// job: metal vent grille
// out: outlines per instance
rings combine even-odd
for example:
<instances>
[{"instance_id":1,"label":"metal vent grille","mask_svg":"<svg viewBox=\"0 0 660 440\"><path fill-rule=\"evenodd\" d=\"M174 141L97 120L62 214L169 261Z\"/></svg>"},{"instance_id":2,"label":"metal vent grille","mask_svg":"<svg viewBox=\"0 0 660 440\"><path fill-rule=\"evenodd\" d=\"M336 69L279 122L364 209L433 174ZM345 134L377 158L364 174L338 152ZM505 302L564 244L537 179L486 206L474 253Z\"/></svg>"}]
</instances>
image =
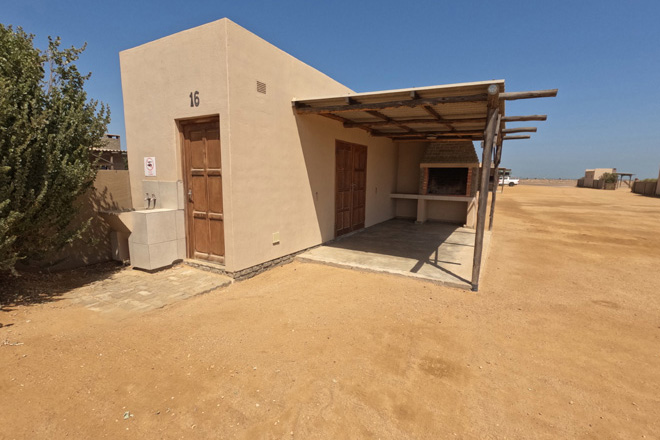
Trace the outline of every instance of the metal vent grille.
<instances>
[{"instance_id":1,"label":"metal vent grille","mask_svg":"<svg viewBox=\"0 0 660 440\"><path fill-rule=\"evenodd\" d=\"M256 81L256 89L258 93L266 94L266 83L260 81Z\"/></svg>"}]
</instances>

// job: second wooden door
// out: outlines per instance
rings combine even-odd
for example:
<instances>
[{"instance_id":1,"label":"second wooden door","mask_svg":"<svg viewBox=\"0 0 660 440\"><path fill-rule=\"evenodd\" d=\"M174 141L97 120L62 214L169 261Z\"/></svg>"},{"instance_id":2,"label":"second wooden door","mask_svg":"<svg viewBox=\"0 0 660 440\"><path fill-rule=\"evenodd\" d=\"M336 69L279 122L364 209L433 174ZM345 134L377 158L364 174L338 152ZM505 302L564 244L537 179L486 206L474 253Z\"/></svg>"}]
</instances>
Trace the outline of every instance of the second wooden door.
<instances>
[{"instance_id":1,"label":"second wooden door","mask_svg":"<svg viewBox=\"0 0 660 440\"><path fill-rule=\"evenodd\" d=\"M365 227L366 186L367 146L340 141L336 141L336 192L335 215L335 236L337 237L355 230Z\"/></svg>"}]
</instances>

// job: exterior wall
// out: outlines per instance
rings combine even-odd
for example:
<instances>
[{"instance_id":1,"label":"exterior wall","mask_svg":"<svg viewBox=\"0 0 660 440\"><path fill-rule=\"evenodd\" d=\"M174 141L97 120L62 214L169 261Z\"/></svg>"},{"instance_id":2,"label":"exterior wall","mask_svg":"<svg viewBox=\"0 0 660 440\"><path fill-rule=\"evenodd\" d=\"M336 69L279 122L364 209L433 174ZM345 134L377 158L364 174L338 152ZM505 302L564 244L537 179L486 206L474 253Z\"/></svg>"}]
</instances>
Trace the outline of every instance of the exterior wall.
<instances>
[{"instance_id":1,"label":"exterior wall","mask_svg":"<svg viewBox=\"0 0 660 440\"><path fill-rule=\"evenodd\" d=\"M128 239L130 232L126 225L122 223L120 218L128 215L133 208L131 194L130 178L127 170L99 170L95 179L92 200L99 219L94 221L103 221L110 229L106 233L109 237L109 247L111 251L111 258L118 261L124 261L129 260Z\"/></svg>"},{"instance_id":2,"label":"exterior wall","mask_svg":"<svg viewBox=\"0 0 660 440\"><path fill-rule=\"evenodd\" d=\"M227 20L220 20L185 31L121 52L120 56L128 157L133 205L138 209L133 215L131 233L128 240L132 265L147 269L154 269L185 257L185 236L183 175L179 129L177 120L210 116L219 116L222 153L225 158L229 155L229 123L227 85ZM156 157L156 177L144 177L144 157ZM145 193L157 198L156 210L146 210ZM189 94L199 92L199 106L191 106ZM154 234L150 229L160 229L163 233ZM142 229L138 225L148 225Z\"/></svg>"},{"instance_id":3,"label":"exterior wall","mask_svg":"<svg viewBox=\"0 0 660 440\"><path fill-rule=\"evenodd\" d=\"M142 182L176 182L182 180L181 156L178 127L175 120L210 115L219 115L223 155L228 155L229 132L226 55L226 20L221 20L188 30L121 52L120 59L129 169L132 186L133 205L137 208L143 207L145 194ZM144 177L144 157L155 157L157 175L153 177ZM200 103L199 107L191 107L189 93L199 91ZM167 193L158 198L165 203L177 207L177 199L165 200L177 196Z\"/></svg>"},{"instance_id":4,"label":"exterior wall","mask_svg":"<svg viewBox=\"0 0 660 440\"><path fill-rule=\"evenodd\" d=\"M594 187L593 186L593 185L595 170L586 170L585 173L584 182L584 186L588 188Z\"/></svg>"},{"instance_id":5,"label":"exterior wall","mask_svg":"<svg viewBox=\"0 0 660 440\"><path fill-rule=\"evenodd\" d=\"M389 195L395 189L397 149L392 140L369 137L362 129L343 129L342 123L318 116L299 116L293 111L291 101L296 98L349 93L349 89L228 20L223 19L122 52L120 56L133 205L138 209L144 207L145 192L156 194L158 207L184 212L184 195L180 137L176 120L219 114L223 178L223 193L226 271L234 272L334 239L335 179L335 143L337 139L368 146L366 214L366 227L394 217L394 204ZM131 252L141 246L154 246L145 227L131 233ZM144 157L156 157L157 177L144 177ZM175 221L178 258L185 250L180 221ZM151 225L150 217L169 218L169 214L157 214L153 211L136 212L134 218L145 214L144 224ZM200 107L190 107L189 93L199 91ZM266 94L259 93L256 86L257 80L266 84ZM151 255L151 250L140 249L140 256ZM279 233L279 243L273 244L274 233Z\"/></svg>"},{"instance_id":6,"label":"exterior wall","mask_svg":"<svg viewBox=\"0 0 660 440\"><path fill-rule=\"evenodd\" d=\"M131 194L131 188L128 170L98 170L94 185L94 198L97 211L128 211L133 209Z\"/></svg>"},{"instance_id":7,"label":"exterior wall","mask_svg":"<svg viewBox=\"0 0 660 440\"><path fill-rule=\"evenodd\" d=\"M367 186L365 227L393 218L395 205L389 196L395 188L396 168L396 146L388 139L373 138L360 129L344 129L341 123L319 116L299 116L292 110L291 99L346 93L351 90L235 24L227 21L230 134L230 152L223 156L225 206L227 211L225 225L227 249L226 270L236 271L334 239L335 191L335 141L340 140L367 145ZM266 83L266 94L257 92L256 81ZM279 233L280 244L273 244L273 233Z\"/></svg>"},{"instance_id":8,"label":"exterior wall","mask_svg":"<svg viewBox=\"0 0 660 440\"><path fill-rule=\"evenodd\" d=\"M427 144L423 142L407 142L399 144L398 157L396 193L405 194L418 194L419 189L420 173L421 170L419 166L426 150ZM417 200L397 200L396 205L395 216L403 218L416 218L417 214Z\"/></svg>"},{"instance_id":9,"label":"exterior wall","mask_svg":"<svg viewBox=\"0 0 660 440\"><path fill-rule=\"evenodd\" d=\"M45 257L43 261L28 262L28 265L47 267L51 270L65 270L111 260L116 249L113 242L117 237L112 221L103 213L109 211L131 210L130 189L128 171L120 171L98 170L92 189L79 199L80 211L73 220L72 224L81 224L91 218L89 227L80 238L74 241L61 250Z\"/></svg>"}]
</instances>

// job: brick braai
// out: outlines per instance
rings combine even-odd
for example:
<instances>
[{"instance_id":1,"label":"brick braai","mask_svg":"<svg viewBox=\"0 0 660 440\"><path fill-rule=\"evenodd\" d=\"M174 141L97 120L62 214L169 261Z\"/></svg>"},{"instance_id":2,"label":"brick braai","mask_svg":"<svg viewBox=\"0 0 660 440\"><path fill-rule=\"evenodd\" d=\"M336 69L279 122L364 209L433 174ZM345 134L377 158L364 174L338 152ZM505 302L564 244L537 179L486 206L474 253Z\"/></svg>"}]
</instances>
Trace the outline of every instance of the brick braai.
<instances>
[{"instance_id":1,"label":"brick braai","mask_svg":"<svg viewBox=\"0 0 660 440\"><path fill-rule=\"evenodd\" d=\"M475 176L474 169L478 169L479 163L472 141L460 141L448 143L430 143L421 162L419 193L423 195L429 194L430 186L434 189L430 192L436 194L461 195L472 196L474 188L472 180ZM461 188L457 191L456 186L460 182ZM459 169L465 169L465 175ZM443 174L442 170L447 170Z\"/></svg>"}]
</instances>

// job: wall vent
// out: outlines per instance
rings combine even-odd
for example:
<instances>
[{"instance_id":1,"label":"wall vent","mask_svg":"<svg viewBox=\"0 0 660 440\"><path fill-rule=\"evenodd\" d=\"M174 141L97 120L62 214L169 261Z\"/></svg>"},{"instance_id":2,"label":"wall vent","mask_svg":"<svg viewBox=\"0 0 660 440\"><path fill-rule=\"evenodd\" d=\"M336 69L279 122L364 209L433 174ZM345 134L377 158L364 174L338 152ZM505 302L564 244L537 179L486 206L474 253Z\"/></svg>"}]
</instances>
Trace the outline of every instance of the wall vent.
<instances>
[{"instance_id":1,"label":"wall vent","mask_svg":"<svg viewBox=\"0 0 660 440\"><path fill-rule=\"evenodd\" d=\"M260 81L256 81L256 89L258 93L266 94L266 83Z\"/></svg>"}]
</instances>

